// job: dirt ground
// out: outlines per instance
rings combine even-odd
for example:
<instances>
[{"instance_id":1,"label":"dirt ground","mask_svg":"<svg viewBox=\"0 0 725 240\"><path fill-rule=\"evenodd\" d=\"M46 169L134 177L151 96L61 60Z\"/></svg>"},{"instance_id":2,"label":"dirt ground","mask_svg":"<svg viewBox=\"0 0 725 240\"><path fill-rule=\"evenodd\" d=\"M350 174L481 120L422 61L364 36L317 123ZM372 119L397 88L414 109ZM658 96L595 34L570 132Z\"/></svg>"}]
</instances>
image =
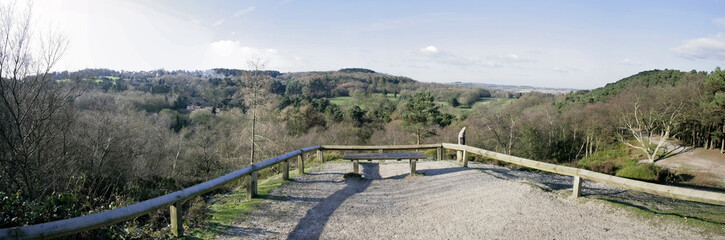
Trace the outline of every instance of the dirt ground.
<instances>
[{"instance_id":1,"label":"dirt ground","mask_svg":"<svg viewBox=\"0 0 725 240\"><path fill-rule=\"evenodd\" d=\"M418 175L410 177L408 164L404 162L376 163L361 163L363 178L343 178L344 174L352 170L351 163L327 163L264 196L264 202L246 218L230 227L218 238L231 239L725 239L723 236L658 218L644 218L631 212L596 200L572 199L566 196L571 187L572 177L519 171L478 163L470 163L470 168L463 168L453 161L424 161L418 163ZM583 185L584 194L616 195L627 191L599 183L585 181Z\"/></svg>"},{"instance_id":2,"label":"dirt ground","mask_svg":"<svg viewBox=\"0 0 725 240\"><path fill-rule=\"evenodd\" d=\"M717 179L721 187L725 187L725 155L720 154L720 150L718 149L709 150L700 148L680 147L674 152L672 156L666 158L655 162L655 165L662 166L671 169L692 173L697 176Z\"/></svg>"}]
</instances>

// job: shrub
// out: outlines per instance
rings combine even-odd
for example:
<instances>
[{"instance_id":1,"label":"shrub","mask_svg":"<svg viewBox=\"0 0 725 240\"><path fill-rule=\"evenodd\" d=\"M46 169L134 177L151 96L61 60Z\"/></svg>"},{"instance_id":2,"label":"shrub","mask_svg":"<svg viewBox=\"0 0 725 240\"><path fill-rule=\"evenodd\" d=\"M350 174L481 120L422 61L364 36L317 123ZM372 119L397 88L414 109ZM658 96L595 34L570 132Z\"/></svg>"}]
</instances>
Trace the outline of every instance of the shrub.
<instances>
[{"instance_id":1,"label":"shrub","mask_svg":"<svg viewBox=\"0 0 725 240\"><path fill-rule=\"evenodd\" d=\"M635 164L637 165L628 166L621 169L616 172L616 176L634 179L649 181L657 181L658 175L658 167L651 164Z\"/></svg>"},{"instance_id":2,"label":"shrub","mask_svg":"<svg viewBox=\"0 0 725 240\"><path fill-rule=\"evenodd\" d=\"M342 159L342 155L339 153L326 152L324 153L323 154L323 160L326 162L331 161L338 160Z\"/></svg>"},{"instance_id":3,"label":"shrub","mask_svg":"<svg viewBox=\"0 0 725 240\"><path fill-rule=\"evenodd\" d=\"M429 150L425 150L425 152L424 152L427 158L432 159L430 158L435 159L437 158L437 150L435 149L427 149Z\"/></svg>"},{"instance_id":4,"label":"shrub","mask_svg":"<svg viewBox=\"0 0 725 240\"><path fill-rule=\"evenodd\" d=\"M589 168L594 171L609 174L615 174L617 168L615 167L614 163L607 161L608 162L598 163L593 163L589 165Z\"/></svg>"},{"instance_id":5,"label":"shrub","mask_svg":"<svg viewBox=\"0 0 725 240\"><path fill-rule=\"evenodd\" d=\"M202 196L197 196L187 202L188 208L185 213L186 221L190 226L197 228L203 226L208 215L208 209Z\"/></svg>"}]
</instances>

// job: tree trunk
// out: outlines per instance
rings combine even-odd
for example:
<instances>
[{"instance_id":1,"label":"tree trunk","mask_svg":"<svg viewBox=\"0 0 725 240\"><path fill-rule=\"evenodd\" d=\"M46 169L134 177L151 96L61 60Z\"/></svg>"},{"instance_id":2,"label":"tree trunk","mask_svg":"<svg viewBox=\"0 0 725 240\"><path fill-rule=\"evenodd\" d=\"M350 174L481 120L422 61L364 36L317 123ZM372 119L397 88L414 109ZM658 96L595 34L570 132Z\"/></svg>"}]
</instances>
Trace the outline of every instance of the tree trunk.
<instances>
[{"instance_id":1,"label":"tree trunk","mask_svg":"<svg viewBox=\"0 0 725 240\"><path fill-rule=\"evenodd\" d=\"M255 144L256 124L256 107L254 101L256 101L256 90L252 90L254 91L254 97L252 107L253 105L252 112L253 116L252 123L252 127L251 152L250 165L254 164L255 150Z\"/></svg>"},{"instance_id":2,"label":"tree trunk","mask_svg":"<svg viewBox=\"0 0 725 240\"><path fill-rule=\"evenodd\" d=\"M723 136L721 142L721 154L725 153L725 124L723 124L723 130L722 128Z\"/></svg>"},{"instance_id":3,"label":"tree trunk","mask_svg":"<svg viewBox=\"0 0 725 240\"><path fill-rule=\"evenodd\" d=\"M707 144L710 144L710 126L707 126L707 128L705 128L705 132L704 133L702 133L706 135L702 136L705 141L704 145L703 143L703 148L706 149L710 149L710 145Z\"/></svg>"},{"instance_id":4,"label":"tree trunk","mask_svg":"<svg viewBox=\"0 0 725 240\"><path fill-rule=\"evenodd\" d=\"M417 145L420 145L421 142L420 137L420 129L416 129L416 135L417 141Z\"/></svg>"}]
</instances>

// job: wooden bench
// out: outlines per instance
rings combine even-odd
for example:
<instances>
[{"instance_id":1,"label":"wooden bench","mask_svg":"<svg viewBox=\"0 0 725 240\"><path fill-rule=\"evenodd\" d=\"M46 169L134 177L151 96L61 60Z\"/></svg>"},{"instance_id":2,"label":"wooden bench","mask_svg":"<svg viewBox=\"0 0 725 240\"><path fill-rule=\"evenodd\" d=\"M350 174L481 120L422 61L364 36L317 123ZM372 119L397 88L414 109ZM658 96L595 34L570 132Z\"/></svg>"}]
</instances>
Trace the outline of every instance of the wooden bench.
<instances>
[{"instance_id":1,"label":"wooden bench","mask_svg":"<svg viewBox=\"0 0 725 240\"><path fill-rule=\"evenodd\" d=\"M353 172L359 175L359 161L362 160L369 160L367 161L378 160L395 160L400 161L407 158L410 162L410 171L411 175L415 174L416 168L416 163L418 159L425 159L426 157L423 152L391 152L389 153L345 153L343 157L344 160L351 160L353 163Z\"/></svg>"}]
</instances>

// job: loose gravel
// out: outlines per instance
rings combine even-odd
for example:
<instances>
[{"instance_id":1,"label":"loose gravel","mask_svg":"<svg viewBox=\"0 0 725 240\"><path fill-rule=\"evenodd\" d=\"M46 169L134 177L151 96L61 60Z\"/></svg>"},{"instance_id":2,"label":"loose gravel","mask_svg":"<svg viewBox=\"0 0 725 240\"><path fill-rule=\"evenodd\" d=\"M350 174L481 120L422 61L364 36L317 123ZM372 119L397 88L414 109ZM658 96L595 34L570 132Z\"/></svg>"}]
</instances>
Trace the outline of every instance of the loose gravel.
<instances>
[{"instance_id":1,"label":"loose gravel","mask_svg":"<svg viewBox=\"0 0 725 240\"><path fill-rule=\"evenodd\" d=\"M462 168L454 161L422 161L417 164L418 175L410 176L408 162L387 161L383 164L362 162L363 179L342 177L352 170L352 163L327 163L271 192L259 207L245 219L231 227L219 237L229 239L490 239L725 239L725 236L710 235L685 226L657 218L645 219L631 212L602 202L567 198L564 190L571 189L571 177L513 170L496 166L471 162L468 168ZM628 191L599 183L585 181L583 194L620 194Z\"/></svg>"}]
</instances>

